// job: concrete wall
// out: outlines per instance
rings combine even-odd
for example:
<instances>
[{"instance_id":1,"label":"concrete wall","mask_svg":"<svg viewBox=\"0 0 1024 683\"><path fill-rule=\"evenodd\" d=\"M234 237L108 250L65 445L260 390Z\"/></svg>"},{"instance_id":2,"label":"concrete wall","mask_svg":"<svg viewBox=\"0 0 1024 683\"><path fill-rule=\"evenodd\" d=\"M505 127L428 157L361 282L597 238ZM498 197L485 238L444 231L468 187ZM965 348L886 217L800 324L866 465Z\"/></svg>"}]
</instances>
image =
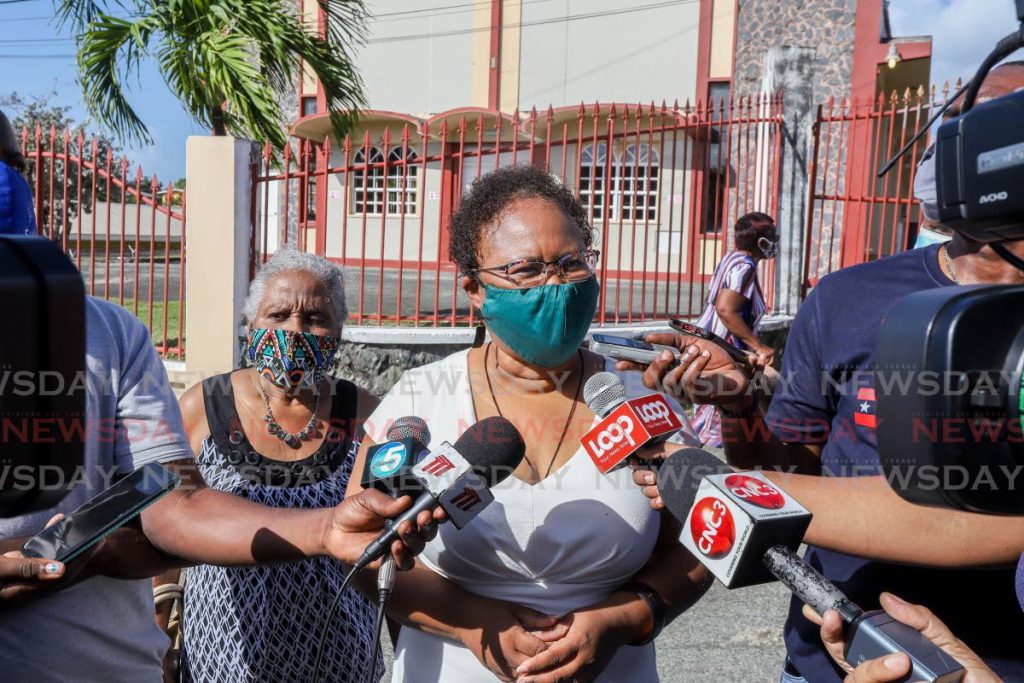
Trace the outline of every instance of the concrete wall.
<instances>
[{"instance_id":1,"label":"concrete wall","mask_svg":"<svg viewBox=\"0 0 1024 683\"><path fill-rule=\"evenodd\" d=\"M519 73L519 108L524 109L598 101L643 102L677 98L681 101L695 96L699 2L683 3L643 10L642 6L653 4L650 0L552 0L548 2L524 2L522 6L521 61ZM591 18L558 21L567 16L598 14L608 14Z\"/></svg>"},{"instance_id":2,"label":"concrete wall","mask_svg":"<svg viewBox=\"0 0 1024 683\"><path fill-rule=\"evenodd\" d=\"M757 95L767 91L781 89L783 93L785 122L782 149L779 210L776 219L780 229L780 252L777 258L775 311L793 315L799 305L803 279L803 260L807 205L808 162L815 106L833 97L837 102L849 93L852 71L856 16L856 0L807 0L798 3L773 0L744 0L738 5L734 89L736 95Z\"/></svg>"},{"instance_id":3,"label":"concrete wall","mask_svg":"<svg viewBox=\"0 0 1024 683\"><path fill-rule=\"evenodd\" d=\"M482 66L475 63L474 40L474 11L441 9L453 5L449 0L369 0L365 3L372 18L369 22L370 35L367 43L357 54L357 65L366 87L369 108L418 114L427 114L472 104L487 105L473 101L473 73Z\"/></svg>"}]
</instances>

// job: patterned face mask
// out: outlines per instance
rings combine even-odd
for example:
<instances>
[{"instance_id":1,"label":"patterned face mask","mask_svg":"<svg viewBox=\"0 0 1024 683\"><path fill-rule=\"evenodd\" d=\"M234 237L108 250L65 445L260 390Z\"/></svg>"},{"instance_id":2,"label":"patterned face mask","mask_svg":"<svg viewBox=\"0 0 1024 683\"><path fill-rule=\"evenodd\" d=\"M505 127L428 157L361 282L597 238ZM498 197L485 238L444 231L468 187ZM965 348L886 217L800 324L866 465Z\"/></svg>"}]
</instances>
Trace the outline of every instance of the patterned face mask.
<instances>
[{"instance_id":1,"label":"patterned face mask","mask_svg":"<svg viewBox=\"0 0 1024 683\"><path fill-rule=\"evenodd\" d=\"M246 355L261 376L285 389L308 388L317 387L323 379L327 368L338 348L338 341L336 337L281 329L255 328L248 331Z\"/></svg>"}]
</instances>

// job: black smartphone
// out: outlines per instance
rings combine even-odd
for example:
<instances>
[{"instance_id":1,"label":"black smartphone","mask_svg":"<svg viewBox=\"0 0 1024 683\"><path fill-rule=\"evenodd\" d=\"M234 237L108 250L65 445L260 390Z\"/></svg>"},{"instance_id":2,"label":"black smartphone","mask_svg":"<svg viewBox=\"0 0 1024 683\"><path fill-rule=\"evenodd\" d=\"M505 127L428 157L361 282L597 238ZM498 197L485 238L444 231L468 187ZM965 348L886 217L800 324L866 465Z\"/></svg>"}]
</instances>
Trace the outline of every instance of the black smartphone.
<instances>
[{"instance_id":1,"label":"black smartphone","mask_svg":"<svg viewBox=\"0 0 1024 683\"><path fill-rule=\"evenodd\" d=\"M106 536L136 517L147 507L181 483L179 477L167 468L155 463L149 463L123 478L54 524L28 540L23 546L22 551L25 556L56 560L65 563L70 562Z\"/></svg>"},{"instance_id":2,"label":"black smartphone","mask_svg":"<svg viewBox=\"0 0 1024 683\"><path fill-rule=\"evenodd\" d=\"M714 343L725 351L736 361L744 365L749 366L750 362L747 355L742 351L712 332L706 329L678 319L670 319L670 326L674 329L684 334L697 337Z\"/></svg>"},{"instance_id":3,"label":"black smartphone","mask_svg":"<svg viewBox=\"0 0 1024 683\"><path fill-rule=\"evenodd\" d=\"M639 363L650 364L666 350L678 357L680 351L673 347L649 344L644 341L611 335L594 333L590 345L590 351L617 359L634 361Z\"/></svg>"}]
</instances>

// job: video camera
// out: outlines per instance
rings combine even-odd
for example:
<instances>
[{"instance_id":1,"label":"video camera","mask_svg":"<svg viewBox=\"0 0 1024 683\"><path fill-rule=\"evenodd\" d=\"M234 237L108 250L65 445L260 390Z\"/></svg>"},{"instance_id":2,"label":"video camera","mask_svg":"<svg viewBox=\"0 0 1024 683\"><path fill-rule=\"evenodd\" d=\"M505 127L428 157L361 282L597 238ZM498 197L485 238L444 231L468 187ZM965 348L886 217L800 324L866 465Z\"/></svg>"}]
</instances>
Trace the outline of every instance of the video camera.
<instances>
[{"instance_id":1,"label":"video camera","mask_svg":"<svg viewBox=\"0 0 1024 683\"><path fill-rule=\"evenodd\" d=\"M877 373L903 373L907 381L896 391L878 391L878 450L883 470L897 493L911 502L996 514L1024 514L1024 286L971 286L938 288L909 295L889 309L879 331L876 355ZM967 86L960 115L939 127L936 139L936 179L940 221L967 240L990 245L1000 256L1024 272L1024 262L1001 243L1024 237L1024 90L973 106L987 71L1024 44L1024 0L1015 0L1021 27L1000 41ZM954 486L943 480L950 471L963 473Z\"/></svg>"},{"instance_id":2,"label":"video camera","mask_svg":"<svg viewBox=\"0 0 1024 683\"><path fill-rule=\"evenodd\" d=\"M0 334L0 517L9 517L49 508L61 500L75 481L74 472L84 464L85 396L84 378L85 366L85 297L82 277L57 243L45 237L0 235L0 300L4 317L4 329Z\"/></svg>"}]
</instances>

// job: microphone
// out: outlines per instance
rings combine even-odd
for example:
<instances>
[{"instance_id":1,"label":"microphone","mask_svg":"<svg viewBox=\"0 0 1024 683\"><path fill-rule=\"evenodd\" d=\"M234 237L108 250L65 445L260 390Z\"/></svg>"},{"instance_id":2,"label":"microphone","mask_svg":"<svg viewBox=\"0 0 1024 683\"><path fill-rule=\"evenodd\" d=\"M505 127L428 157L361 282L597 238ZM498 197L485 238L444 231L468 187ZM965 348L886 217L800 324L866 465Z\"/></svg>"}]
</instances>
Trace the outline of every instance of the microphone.
<instances>
[{"instance_id":1,"label":"microphone","mask_svg":"<svg viewBox=\"0 0 1024 683\"><path fill-rule=\"evenodd\" d=\"M766 551L763 558L765 567L800 599L821 615L831 608L837 610L845 626L846 635L844 657L853 667L867 660L901 652L908 655L912 666L910 674L902 680L930 683L955 683L961 680L966 672L959 663L915 629L896 620L881 609L865 612L840 591L837 587L788 548L775 545Z\"/></svg>"},{"instance_id":2,"label":"microphone","mask_svg":"<svg viewBox=\"0 0 1024 683\"><path fill-rule=\"evenodd\" d=\"M761 560L769 548L780 545L796 551L813 515L759 471L735 472L712 455L698 448L686 448L671 454L658 471L658 488L666 507L684 525L680 541L716 578L729 588L761 584L775 579Z\"/></svg>"},{"instance_id":3,"label":"microphone","mask_svg":"<svg viewBox=\"0 0 1024 683\"><path fill-rule=\"evenodd\" d=\"M665 440L681 429L682 424L664 397L657 393L638 398L627 400L624 385L618 376L609 372L598 372L585 383L584 398L588 406L601 420L581 438L582 445L601 473L607 473L620 465L627 458L645 446Z\"/></svg>"},{"instance_id":4,"label":"microphone","mask_svg":"<svg viewBox=\"0 0 1024 683\"><path fill-rule=\"evenodd\" d=\"M353 573L360 570L389 552L390 545L399 538L397 529L406 519L414 522L420 512L442 507L456 528L462 529L494 499L489 489L508 477L520 465L525 453L525 443L515 426L503 417L493 416L476 423L459 437L454 446L446 441L412 467L412 474L422 487L422 492L409 510L394 520L391 528L383 531L366 549L353 567Z\"/></svg>"},{"instance_id":5,"label":"microphone","mask_svg":"<svg viewBox=\"0 0 1024 683\"><path fill-rule=\"evenodd\" d=\"M412 474L412 469L419 458L427 454L431 436L425 421L415 416L406 416L395 420L386 435L387 441L373 446L368 451L361 484L364 489L377 488L397 499L406 494L415 496L423 490ZM396 580L397 568L389 553L383 560L377 575L377 588L383 602L387 600ZM394 521L389 519L385 524L385 530L394 528Z\"/></svg>"},{"instance_id":6,"label":"microphone","mask_svg":"<svg viewBox=\"0 0 1024 683\"><path fill-rule=\"evenodd\" d=\"M368 450L361 481L362 489L375 488L397 498L403 495L418 495L423 489L412 475L412 469L419 460L427 455L431 435L426 424L420 417L406 416L395 420L386 435L387 441L373 446Z\"/></svg>"}]
</instances>

